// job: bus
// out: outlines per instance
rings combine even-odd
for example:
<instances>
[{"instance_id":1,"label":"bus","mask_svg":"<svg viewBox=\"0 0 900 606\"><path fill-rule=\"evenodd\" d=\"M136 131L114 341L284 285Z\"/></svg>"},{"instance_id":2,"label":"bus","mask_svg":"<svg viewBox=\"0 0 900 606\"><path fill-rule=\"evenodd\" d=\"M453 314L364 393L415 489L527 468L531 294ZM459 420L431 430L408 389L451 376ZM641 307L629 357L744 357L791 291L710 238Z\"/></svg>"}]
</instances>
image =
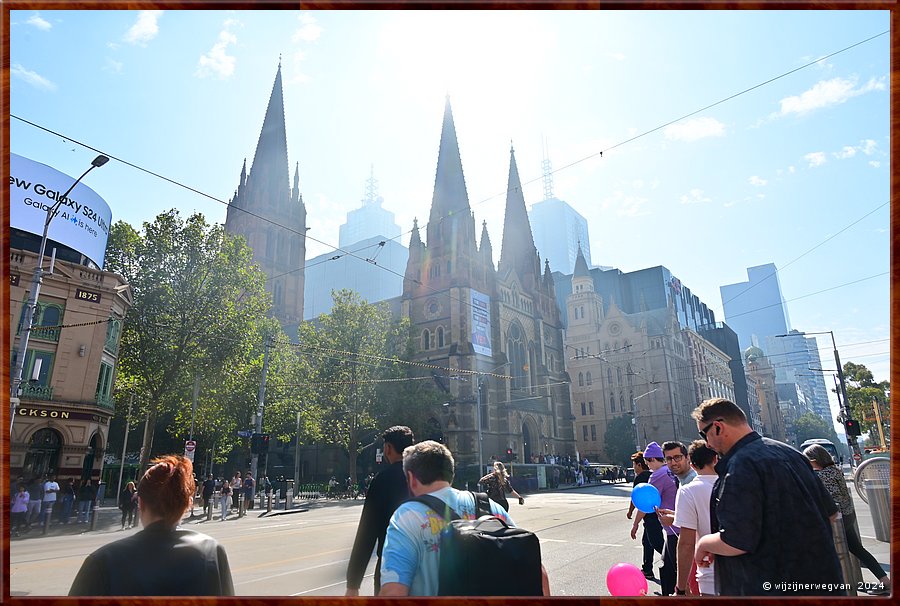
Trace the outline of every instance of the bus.
<instances>
[{"instance_id":1,"label":"bus","mask_svg":"<svg viewBox=\"0 0 900 606\"><path fill-rule=\"evenodd\" d=\"M802 452L808 447L814 444L820 445L827 450L835 462L839 465L841 464L841 458L836 447L830 440L824 439L809 439L801 444L799 450Z\"/></svg>"}]
</instances>

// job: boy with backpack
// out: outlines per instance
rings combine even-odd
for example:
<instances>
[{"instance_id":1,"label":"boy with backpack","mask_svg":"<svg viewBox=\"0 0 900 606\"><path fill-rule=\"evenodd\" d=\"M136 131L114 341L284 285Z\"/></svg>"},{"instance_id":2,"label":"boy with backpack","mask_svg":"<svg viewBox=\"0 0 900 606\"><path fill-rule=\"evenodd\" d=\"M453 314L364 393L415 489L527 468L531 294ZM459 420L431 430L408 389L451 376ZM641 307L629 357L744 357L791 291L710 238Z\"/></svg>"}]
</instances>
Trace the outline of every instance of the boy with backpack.
<instances>
[{"instance_id":1,"label":"boy with backpack","mask_svg":"<svg viewBox=\"0 0 900 606\"><path fill-rule=\"evenodd\" d=\"M400 506L391 517L382 556L380 596L497 595L549 595L549 581L540 560L540 550L536 535L517 528L507 512L483 495L454 489L450 484L453 480L455 463L449 449L435 441L425 441L406 448L403 453L403 467L413 499Z\"/></svg>"}]
</instances>

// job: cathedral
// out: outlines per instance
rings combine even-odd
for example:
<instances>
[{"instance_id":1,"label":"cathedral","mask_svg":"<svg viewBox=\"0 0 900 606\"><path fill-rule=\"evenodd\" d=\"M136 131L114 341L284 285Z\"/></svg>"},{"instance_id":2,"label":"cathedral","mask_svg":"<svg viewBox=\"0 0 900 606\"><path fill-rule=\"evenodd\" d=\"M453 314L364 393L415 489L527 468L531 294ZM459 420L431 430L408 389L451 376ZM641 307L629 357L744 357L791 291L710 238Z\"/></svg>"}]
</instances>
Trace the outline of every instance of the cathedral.
<instances>
[{"instance_id":1,"label":"cathedral","mask_svg":"<svg viewBox=\"0 0 900 606\"><path fill-rule=\"evenodd\" d=\"M267 276L267 289L273 298L272 314L292 338L296 338L298 326L303 317L306 211L299 189L299 164L295 166L292 188L290 184L281 69L279 64L252 165L248 175L245 158L237 189L228 204L225 226L227 233L243 236L253 251L253 260Z\"/></svg>"},{"instance_id":2,"label":"cathedral","mask_svg":"<svg viewBox=\"0 0 900 606\"><path fill-rule=\"evenodd\" d=\"M514 153L511 148L503 234L499 266L494 268L492 246L485 223L478 238L468 197L449 97L445 105L433 196L424 240L416 222L412 232L401 300L402 314L410 319L416 341L415 361L451 370L435 370L435 382L449 393L439 421L444 441L462 466L498 459L529 463L542 454L576 454L560 314L548 263L542 268L532 235Z\"/></svg>"}]
</instances>

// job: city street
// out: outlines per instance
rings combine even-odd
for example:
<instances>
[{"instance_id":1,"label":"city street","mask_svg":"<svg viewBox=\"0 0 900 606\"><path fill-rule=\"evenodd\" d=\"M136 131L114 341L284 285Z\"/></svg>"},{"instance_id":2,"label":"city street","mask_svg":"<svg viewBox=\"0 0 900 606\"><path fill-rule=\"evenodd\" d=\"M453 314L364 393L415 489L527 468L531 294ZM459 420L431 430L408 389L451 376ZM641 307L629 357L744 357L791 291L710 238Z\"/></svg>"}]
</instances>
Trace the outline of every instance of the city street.
<instances>
[{"instance_id":1,"label":"city street","mask_svg":"<svg viewBox=\"0 0 900 606\"><path fill-rule=\"evenodd\" d=\"M217 538L227 549L237 595L280 596L343 595L346 568L363 500L314 503L293 512L260 517L256 510L238 521L234 515L228 521L188 522L184 525ZM549 573L552 595L566 596L608 595L604 579L609 568L619 562L641 563L640 544L629 539L630 522L625 518L630 492L630 484L604 485L528 495L525 506L513 504L512 514L517 524L539 534L544 564ZM97 547L136 530L117 531L118 523L112 529L76 534L17 539L11 542L10 589L11 596L46 596L65 595L85 556ZM864 543L881 563L889 563L889 544L875 541L868 506L855 496ZM361 595L373 595L374 557L361 587ZM867 570L862 576L870 582L875 580ZM651 582L650 591L659 591L659 585ZM116 511L107 511L110 522Z\"/></svg>"}]
</instances>

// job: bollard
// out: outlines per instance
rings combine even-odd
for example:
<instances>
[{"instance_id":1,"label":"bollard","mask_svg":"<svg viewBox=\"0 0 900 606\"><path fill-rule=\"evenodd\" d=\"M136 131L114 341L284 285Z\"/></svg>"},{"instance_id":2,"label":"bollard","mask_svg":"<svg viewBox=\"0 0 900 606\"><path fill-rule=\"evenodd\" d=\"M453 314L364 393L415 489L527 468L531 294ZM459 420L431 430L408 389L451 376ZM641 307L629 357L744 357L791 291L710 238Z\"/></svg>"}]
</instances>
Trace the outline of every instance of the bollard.
<instances>
[{"instance_id":1,"label":"bollard","mask_svg":"<svg viewBox=\"0 0 900 606\"><path fill-rule=\"evenodd\" d=\"M270 493L266 495L267 499L266 500L266 512L268 513L272 511L272 493Z\"/></svg>"},{"instance_id":2,"label":"bollard","mask_svg":"<svg viewBox=\"0 0 900 606\"><path fill-rule=\"evenodd\" d=\"M890 542L890 524L891 516L890 487L888 481L880 479L864 479L863 484L874 526L875 536L878 541L885 542Z\"/></svg>"},{"instance_id":3,"label":"bollard","mask_svg":"<svg viewBox=\"0 0 900 606\"><path fill-rule=\"evenodd\" d=\"M858 562L850 554L847 542L842 515L838 512L836 519L832 521L832 530L835 548L840 564L844 581L848 586L847 595L852 596L858 595L856 589L858 580L861 580L861 572Z\"/></svg>"},{"instance_id":4,"label":"bollard","mask_svg":"<svg viewBox=\"0 0 900 606\"><path fill-rule=\"evenodd\" d=\"M286 491L285 506L284 510L289 510L292 508L293 494L293 489L289 489Z\"/></svg>"},{"instance_id":5,"label":"bollard","mask_svg":"<svg viewBox=\"0 0 900 606\"><path fill-rule=\"evenodd\" d=\"M100 508L97 502L98 501L94 501L91 514L91 518L89 530L94 531L99 515Z\"/></svg>"},{"instance_id":6,"label":"bollard","mask_svg":"<svg viewBox=\"0 0 900 606\"><path fill-rule=\"evenodd\" d=\"M42 531L42 534L47 534L49 529L53 506L53 502L45 502L41 504L45 507L46 511L44 514L44 519Z\"/></svg>"}]
</instances>

